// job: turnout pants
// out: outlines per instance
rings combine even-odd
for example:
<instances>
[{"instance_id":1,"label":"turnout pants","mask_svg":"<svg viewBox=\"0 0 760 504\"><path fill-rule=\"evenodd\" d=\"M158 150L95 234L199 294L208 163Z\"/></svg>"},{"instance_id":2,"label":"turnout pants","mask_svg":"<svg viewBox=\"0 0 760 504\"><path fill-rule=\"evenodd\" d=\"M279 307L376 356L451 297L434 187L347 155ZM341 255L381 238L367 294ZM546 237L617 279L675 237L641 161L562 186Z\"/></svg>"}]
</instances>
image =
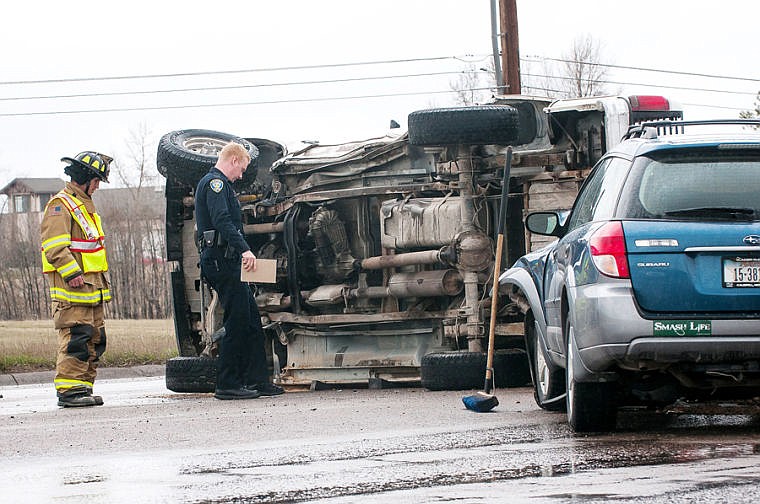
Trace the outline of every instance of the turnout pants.
<instances>
[{"instance_id":1,"label":"turnout pants","mask_svg":"<svg viewBox=\"0 0 760 504\"><path fill-rule=\"evenodd\" d=\"M106 347L106 333L104 323L104 311L102 303L93 306L87 305L79 305L53 301L53 318L55 327L58 331L58 350L54 383L58 393L63 394L76 391L92 389L95 379L98 362Z\"/></svg>"},{"instance_id":2,"label":"turnout pants","mask_svg":"<svg viewBox=\"0 0 760 504\"><path fill-rule=\"evenodd\" d=\"M225 259L219 249L211 248L203 251L201 257L201 267L202 275L219 295L224 311L223 319L225 334L221 341L219 355L217 374L217 390L235 389L268 381L268 373L263 334L259 312L252 293L247 284L241 282L240 278L241 270L240 259Z\"/></svg>"}]
</instances>

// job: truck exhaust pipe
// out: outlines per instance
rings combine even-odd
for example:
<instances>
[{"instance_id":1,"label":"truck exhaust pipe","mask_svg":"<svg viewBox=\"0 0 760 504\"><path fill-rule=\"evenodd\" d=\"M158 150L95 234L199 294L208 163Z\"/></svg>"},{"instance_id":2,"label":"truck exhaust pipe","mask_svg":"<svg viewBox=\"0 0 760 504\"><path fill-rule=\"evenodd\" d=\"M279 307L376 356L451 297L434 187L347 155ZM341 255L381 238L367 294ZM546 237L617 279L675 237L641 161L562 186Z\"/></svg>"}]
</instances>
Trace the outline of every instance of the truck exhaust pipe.
<instances>
[{"instance_id":1,"label":"truck exhaust pipe","mask_svg":"<svg viewBox=\"0 0 760 504\"><path fill-rule=\"evenodd\" d=\"M461 274L455 269L426 271L412 273L396 273L389 278L387 286L382 286L350 289L348 293L348 298L380 298L393 297L397 298L420 297L455 296L463 290L463 282Z\"/></svg>"}]
</instances>

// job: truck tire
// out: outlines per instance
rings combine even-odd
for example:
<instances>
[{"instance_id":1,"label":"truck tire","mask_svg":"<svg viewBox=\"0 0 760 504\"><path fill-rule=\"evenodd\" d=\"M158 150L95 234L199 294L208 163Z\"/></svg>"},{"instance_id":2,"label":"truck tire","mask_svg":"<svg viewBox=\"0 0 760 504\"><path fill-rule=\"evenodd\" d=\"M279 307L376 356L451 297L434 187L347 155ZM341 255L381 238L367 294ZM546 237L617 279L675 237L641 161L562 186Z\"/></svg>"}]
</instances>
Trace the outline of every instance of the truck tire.
<instances>
[{"instance_id":1,"label":"truck tire","mask_svg":"<svg viewBox=\"0 0 760 504\"><path fill-rule=\"evenodd\" d=\"M479 389L484 387L487 357L486 353L478 352L441 352L428 354L422 357L420 372L422 386L430 390L458 390ZM517 349L495 350L493 363L495 388L523 387L530 384L530 375L527 358L524 351Z\"/></svg>"},{"instance_id":2,"label":"truck tire","mask_svg":"<svg viewBox=\"0 0 760 504\"><path fill-rule=\"evenodd\" d=\"M478 352L439 352L424 355L421 361L420 374L422 386L432 391L451 390L463 390L481 388L484 383L486 354Z\"/></svg>"},{"instance_id":3,"label":"truck tire","mask_svg":"<svg viewBox=\"0 0 760 504\"><path fill-rule=\"evenodd\" d=\"M219 153L226 144L233 141L244 146L251 158L251 163L241 179L241 185L250 185L256 178L256 162L258 155L258 148L247 140L228 134L211 130L197 129L189 129L170 132L163 136L159 142L157 156L157 170L166 178L170 173L173 178L191 187L195 186L200 178L216 163Z\"/></svg>"},{"instance_id":4,"label":"truck tire","mask_svg":"<svg viewBox=\"0 0 760 504\"><path fill-rule=\"evenodd\" d=\"M510 388L530 386L531 380L529 364L527 354L524 350L518 349L495 350L493 363L494 371L494 386L497 388Z\"/></svg>"},{"instance_id":5,"label":"truck tire","mask_svg":"<svg viewBox=\"0 0 760 504\"><path fill-rule=\"evenodd\" d=\"M217 358L197 357L176 357L166 361L166 386L170 391L185 393L203 393L214 392L216 387Z\"/></svg>"},{"instance_id":6,"label":"truck tire","mask_svg":"<svg viewBox=\"0 0 760 504\"><path fill-rule=\"evenodd\" d=\"M427 109L413 112L408 116L408 131L410 144L423 146L430 145L440 145L463 144L467 145L486 144L513 144L519 138L519 125L518 112L515 108L504 105L484 105L464 107Z\"/></svg>"}]
</instances>

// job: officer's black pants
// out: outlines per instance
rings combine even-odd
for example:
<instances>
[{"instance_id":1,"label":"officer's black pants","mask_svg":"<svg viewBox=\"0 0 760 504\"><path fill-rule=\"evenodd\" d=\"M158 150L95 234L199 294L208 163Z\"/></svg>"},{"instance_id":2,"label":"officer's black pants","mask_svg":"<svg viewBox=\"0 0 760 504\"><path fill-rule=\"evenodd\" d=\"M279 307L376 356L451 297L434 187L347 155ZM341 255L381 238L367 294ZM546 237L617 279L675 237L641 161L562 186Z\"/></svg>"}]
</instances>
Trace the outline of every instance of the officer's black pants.
<instances>
[{"instance_id":1,"label":"officer's black pants","mask_svg":"<svg viewBox=\"0 0 760 504\"><path fill-rule=\"evenodd\" d=\"M201 254L201 274L219 295L224 311L223 319L226 334L221 341L217 375L217 389L236 389L246 385L254 385L268 380L267 364L264 345L264 339L259 312L250 288L240 281L241 266L240 259L225 259L218 249L206 249Z\"/></svg>"}]
</instances>

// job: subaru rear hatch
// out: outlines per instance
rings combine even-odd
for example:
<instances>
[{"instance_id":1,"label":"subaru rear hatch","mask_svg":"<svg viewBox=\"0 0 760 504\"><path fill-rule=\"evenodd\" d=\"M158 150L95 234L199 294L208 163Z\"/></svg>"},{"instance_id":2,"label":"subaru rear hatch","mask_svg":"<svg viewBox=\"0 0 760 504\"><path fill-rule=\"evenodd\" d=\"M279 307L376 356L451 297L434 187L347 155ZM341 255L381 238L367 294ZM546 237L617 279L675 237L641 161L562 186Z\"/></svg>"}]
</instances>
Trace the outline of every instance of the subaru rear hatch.
<instances>
[{"instance_id":1,"label":"subaru rear hatch","mask_svg":"<svg viewBox=\"0 0 760 504\"><path fill-rule=\"evenodd\" d=\"M637 302L642 310L660 314L710 314L729 316L760 316L760 152L757 144L720 143L709 145L680 145L676 143L637 158L624 188L617 214L622 217L632 285Z\"/></svg>"},{"instance_id":2,"label":"subaru rear hatch","mask_svg":"<svg viewBox=\"0 0 760 504\"><path fill-rule=\"evenodd\" d=\"M665 314L717 314L760 313L760 245L752 245L756 239L760 243L760 223L705 223L649 221L629 221L623 223L632 285L637 302L644 311Z\"/></svg>"}]
</instances>

